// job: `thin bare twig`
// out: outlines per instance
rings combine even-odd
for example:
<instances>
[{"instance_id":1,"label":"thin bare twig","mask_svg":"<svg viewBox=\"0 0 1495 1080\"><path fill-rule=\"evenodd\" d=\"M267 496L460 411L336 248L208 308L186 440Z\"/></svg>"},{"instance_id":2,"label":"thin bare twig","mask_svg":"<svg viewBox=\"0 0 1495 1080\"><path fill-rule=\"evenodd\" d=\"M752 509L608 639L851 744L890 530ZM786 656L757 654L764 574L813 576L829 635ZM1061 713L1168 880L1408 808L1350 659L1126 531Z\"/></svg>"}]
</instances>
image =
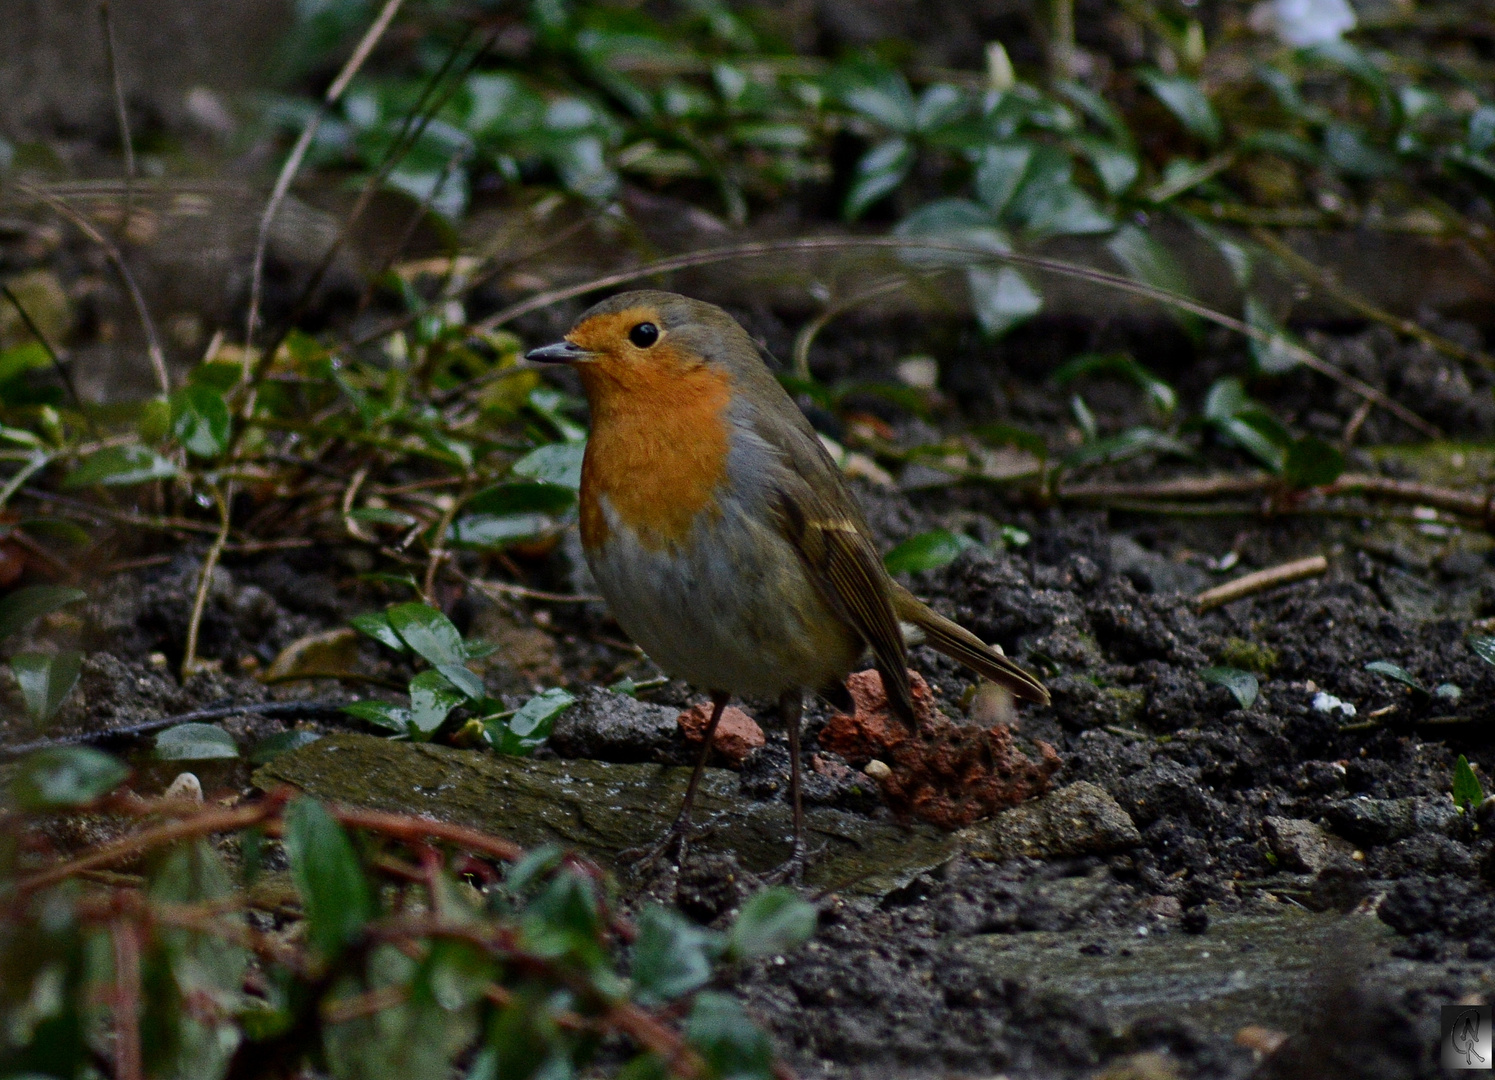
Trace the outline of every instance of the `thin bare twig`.
<instances>
[{"instance_id":1,"label":"thin bare twig","mask_svg":"<svg viewBox=\"0 0 1495 1080\"><path fill-rule=\"evenodd\" d=\"M1335 300L1364 318L1386 325L1399 334L1416 340L1453 359L1476 364L1489 370L1495 370L1495 358L1480 350L1468 348L1422 326L1413 320L1394 315L1374 305L1344 284L1331 272L1317 265L1297 252L1279 237L1259 225L1251 230L1252 237L1298 275Z\"/></svg>"},{"instance_id":2,"label":"thin bare twig","mask_svg":"<svg viewBox=\"0 0 1495 1080\"><path fill-rule=\"evenodd\" d=\"M281 169L260 221L251 269L249 310L246 321L243 381L249 382L251 374L253 337L257 325L261 296L264 264L272 225L282 203L325 117L342 96L353 77L364 64L402 5L403 0L386 0L385 4L325 93L322 104L303 129Z\"/></svg>"},{"instance_id":3,"label":"thin bare twig","mask_svg":"<svg viewBox=\"0 0 1495 1080\"><path fill-rule=\"evenodd\" d=\"M474 326L483 333L537 309L592 292L664 273L722 262L780 254L798 254L868 248L946 252L973 259L997 261L1101 285L1166 304L1293 355L1299 362L1382 407L1409 426L1432 438L1442 438L1442 430L1374 387L1328 363L1309 350L1179 294L1118 275L1061 260L1013 252L1000 253L971 245L933 240L887 237L836 237L831 236L734 244L661 259L641 266L543 292L494 313ZM471 380L469 389L483 380Z\"/></svg>"},{"instance_id":4,"label":"thin bare twig","mask_svg":"<svg viewBox=\"0 0 1495 1080\"><path fill-rule=\"evenodd\" d=\"M804 380L810 380L809 357L810 349L816 336L830 321L851 308L882 295L902 289L910 283L907 276L900 277L883 282L830 303L816 316L804 325L796 337L793 345L791 370L795 377Z\"/></svg>"},{"instance_id":5,"label":"thin bare twig","mask_svg":"<svg viewBox=\"0 0 1495 1080\"><path fill-rule=\"evenodd\" d=\"M1322 554L1254 572L1217 587L1204 591L1194 598L1200 611L1208 610L1263 591L1324 573L1328 570L1328 561Z\"/></svg>"},{"instance_id":6,"label":"thin bare twig","mask_svg":"<svg viewBox=\"0 0 1495 1080\"><path fill-rule=\"evenodd\" d=\"M27 310L7 284L0 282L0 291L16 311L29 332L33 335L47 354L55 371L63 382L75 407L82 405L69 370L63 363L57 350L33 319Z\"/></svg>"},{"instance_id":7,"label":"thin bare twig","mask_svg":"<svg viewBox=\"0 0 1495 1080\"><path fill-rule=\"evenodd\" d=\"M125 96L108 0L99 0L99 10L107 68L114 100L124 159L125 173L124 206L120 229L121 242L128 242L128 231L132 219L134 186L136 178L136 164Z\"/></svg>"},{"instance_id":8,"label":"thin bare twig","mask_svg":"<svg viewBox=\"0 0 1495 1080\"><path fill-rule=\"evenodd\" d=\"M71 205L42 188L24 181L16 181L16 188L27 195L44 203L66 218L76 227L102 248L124 283L147 339L148 354L162 395L170 394L170 385L163 348L143 296L134 277L117 246Z\"/></svg>"},{"instance_id":9,"label":"thin bare twig","mask_svg":"<svg viewBox=\"0 0 1495 1080\"><path fill-rule=\"evenodd\" d=\"M589 594L564 594L532 589L524 586L506 582L468 579L469 584L492 599L496 599L500 596L510 596L550 603L600 603L604 600L601 596Z\"/></svg>"},{"instance_id":10,"label":"thin bare twig","mask_svg":"<svg viewBox=\"0 0 1495 1080\"><path fill-rule=\"evenodd\" d=\"M225 492L214 487L213 495L220 517L220 527L204 558L196 589L188 626L185 649L180 671L183 682L191 678L198 668L197 651L199 632L213 574L227 542L230 528L230 505L233 495L233 485L230 481Z\"/></svg>"},{"instance_id":11,"label":"thin bare twig","mask_svg":"<svg viewBox=\"0 0 1495 1080\"><path fill-rule=\"evenodd\" d=\"M143 1074L140 1024L141 1000L140 945L140 926L130 912L121 911L112 924L112 937L114 948L115 981L113 1007L115 1035L115 1080L140 1080ZM135 906L127 901L128 893L118 893L119 907L129 908Z\"/></svg>"}]
</instances>

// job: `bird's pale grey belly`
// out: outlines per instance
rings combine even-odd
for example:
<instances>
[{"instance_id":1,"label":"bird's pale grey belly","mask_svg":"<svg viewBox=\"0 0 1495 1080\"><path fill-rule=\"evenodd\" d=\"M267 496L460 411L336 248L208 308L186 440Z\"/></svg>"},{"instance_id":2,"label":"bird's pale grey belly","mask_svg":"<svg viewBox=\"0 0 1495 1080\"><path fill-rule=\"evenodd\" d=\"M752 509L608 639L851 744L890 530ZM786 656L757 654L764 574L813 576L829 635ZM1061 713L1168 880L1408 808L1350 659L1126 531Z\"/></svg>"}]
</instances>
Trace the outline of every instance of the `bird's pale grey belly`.
<instances>
[{"instance_id":1,"label":"bird's pale grey belly","mask_svg":"<svg viewBox=\"0 0 1495 1080\"><path fill-rule=\"evenodd\" d=\"M722 500L720 514L702 514L685 544L650 548L619 520L604 497L600 500L609 528L609 540L586 555L594 576L618 623L664 671L701 689L770 699L794 688L819 689L849 672L862 652L862 643L835 615L811 581L795 549L769 524L746 514L730 500Z\"/></svg>"}]
</instances>

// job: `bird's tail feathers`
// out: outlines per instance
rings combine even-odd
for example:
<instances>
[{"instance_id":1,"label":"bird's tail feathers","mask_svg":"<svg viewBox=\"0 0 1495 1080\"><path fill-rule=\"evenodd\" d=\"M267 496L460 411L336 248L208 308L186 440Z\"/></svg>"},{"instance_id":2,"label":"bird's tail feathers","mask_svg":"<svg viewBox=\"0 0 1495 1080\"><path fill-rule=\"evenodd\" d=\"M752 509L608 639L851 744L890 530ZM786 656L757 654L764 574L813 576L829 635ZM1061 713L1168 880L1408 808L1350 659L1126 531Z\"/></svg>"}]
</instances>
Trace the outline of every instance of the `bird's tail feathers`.
<instances>
[{"instance_id":1,"label":"bird's tail feathers","mask_svg":"<svg viewBox=\"0 0 1495 1080\"><path fill-rule=\"evenodd\" d=\"M894 598L895 609L899 620L916 626L924 634L924 643L1006 689L1019 699L1046 705L1050 702L1049 692L1042 682L1009 658L982 642L976 635L937 613L904 589L897 587Z\"/></svg>"}]
</instances>

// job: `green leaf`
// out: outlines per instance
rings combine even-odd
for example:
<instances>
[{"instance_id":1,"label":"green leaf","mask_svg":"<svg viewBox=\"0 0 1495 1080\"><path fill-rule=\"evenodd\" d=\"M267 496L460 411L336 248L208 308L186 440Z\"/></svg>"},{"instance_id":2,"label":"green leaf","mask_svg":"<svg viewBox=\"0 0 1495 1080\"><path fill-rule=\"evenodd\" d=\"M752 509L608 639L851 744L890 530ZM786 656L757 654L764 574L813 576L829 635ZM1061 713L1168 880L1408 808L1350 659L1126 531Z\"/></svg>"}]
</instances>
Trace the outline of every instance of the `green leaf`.
<instances>
[{"instance_id":1,"label":"green leaf","mask_svg":"<svg viewBox=\"0 0 1495 1080\"><path fill-rule=\"evenodd\" d=\"M913 130L925 134L936 132L951 125L965 114L971 105L967 97L958 87L944 83L936 83L927 87L919 97L913 117Z\"/></svg>"},{"instance_id":2,"label":"green leaf","mask_svg":"<svg viewBox=\"0 0 1495 1080\"><path fill-rule=\"evenodd\" d=\"M453 521L448 534L449 543L457 547L479 550L498 550L512 544L534 540L558 529L557 521L547 515L534 513L506 515L476 514L462 515Z\"/></svg>"},{"instance_id":3,"label":"green leaf","mask_svg":"<svg viewBox=\"0 0 1495 1080\"><path fill-rule=\"evenodd\" d=\"M759 892L748 900L728 933L728 951L737 960L747 960L786 953L798 947L812 936L816 928L818 917L815 907L802 899L794 890L784 887L774 887Z\"/></svg>"},{"instance_id":4,"label":"green leaf","mask_svg":"<svg viewBox=\"0 0 1495 1080\"><path fill-rule=\"evenodd\" d=\"M456 687L462 694L471 699L479 699L485 697L486 691L481 679L463 664L442 664L436 666L435 670ZM464 643L464 658L467 653L466 643Z\"/></svg>"},{"instance_id":5,"label":"green leaf","mask_svg":"<svg viewBox=\"0 0 1495 1080\"><path fill-rule=\"evenodd\" d=\"M1134 185L1140 173L1140 164L1136 155L1129 149L1093 136L1083 135L1075 137L1080 150L1090 162L1109 196L1116 197L1122 195Z\"/></svg>"},{"instance_id":6,"label":"green leaf","mask_svg":"<svg viewBox=\"0 0 1495 1080\"><path fill-rule=\"evenodd\" d=\"M1421 696L1428 696L1430 691L1405 669L1388 661L1381 660L1367 663L1364 669L1391 679L1404 685Z\"/></svg>"},{"instance_id":7,"label":"green leaf","mask_svg":"<svg viewBox=\"0 0 1495 1080\"><path fill-rule=\"evenodd\" d=\"M519 756L527 756L548 737L557 718L575 702L574 696L561 688L552 688L533 696L509 718L491 717L484 721L486 738L498 752Z\"/></svg>"},{"instance_id":8,"label":"green leaf","mask_svg":"<svg viewBox=\"0 0 1495 1080\"><path fill-rule=\"evenodd\" d=\"M35 619L48 614L87 596L83 590L64 586L48 585L38 585L20 588L7 594L0 601L0 640L23 628Z\"/></svg>"},{"instance_id":9,"label":"green leaf","mask_svg":"<svg viewBox=\"0 0 1495 1080\"><path fill-rule=\"evenodd\" d=\"M1044 297L1019 270L1009 266L995 268L975 267L967 268L966 275L972 304L978 320L986 334L993 337L999 336L1042 310Z\"/></svg>"},{"instance_id":10,"label":"green leaf","mask_svg":"<svg viewBox=\"0 0 1495 1080\"><path fill-rule=\"evenodd\" d=\"M173 436L189 453L205 458L217 457L226 450L230 442L232 422L229 408L221 393L208 384L193 382L171 397L171 428Z\"/></svg>"},{"instance_id":11,"label":"green leaf","mask_svg":"<svg viewBox=\"0 0 1495 1080\"><path fill-rule=\"evenodd\" d=\"M1293 488L1301 490L1333 484L1347 468L1344 456L1335 446L1315 437L1309 436L1292 443L1288 448L1283 468L1283 477Z\"/></svg>"},{"instance_id":12,"label":"green leaf","mask_svg":"<svg viewBox=\"0 0 1495 1080\"><path fill-rule=\"evenodd\" d=\"M375 700L367 700L350 703L341 707L340 711L379 727L404 735L409 733L411 719L410 710L387 702Z\"/></svg>"},{"instance_id":13,"label":"green leaf","mask_svg":"<svg viewBox=\"0 0 1495 1080\"><path fill-rule=\"evenodd\" d=\"M940 568L949 564L962 552L969 548L979 546L977 541L968 536L943 529L936 529L912 537L897 545L884 556L884 565L890 573L916 572Z\"/></svg>"},{"instance_id":14,"label":"green leaf","mask_svg":"<svg viewBox=\"0 0 1495 1080\"><path fill-rule=\"evenodd\" d=\"M384 645L398 652L404 653L409 651L408 646L390 624L387 614L383 612L360 614L349 621L354 628Z\"/></svg>"},{"instance_id":15,"label":"green leaf","mask_svg":"<svg viewBox=\"0 0 1495 1080\"><path fill-rule=\"evenodd\" d=\"M506 484L484 490L469 500L452 524L449 540L460 547L497 548L519 540L530 539L556 529L556 522L549 516L568 510L575 504L576 494L573 488L552 483L536 481Z\"/></svg>"},{"instance_id":16,"label":"green leaf","mask_svg":"<svg viewBox=\"0 0 1495 1080\"><path fill-rule=\"evenodd\" d=\"M556 485L576 491L580 486L581 471L586 445L584 440L545 445L533 450L514 462L511 471L514 475L550 485Z\"/></svg>"},{"instance_id":17,"label":"green leaf","mask_svg":"<svg viewBox=\"0 0 1495 1080\"><path fill-rule=\"evenodd\" d=\"M1451 793L1455 806L1465 811L1479 807L1484 799L1484 792L1465 755L1460 754L1454 768Z\"/></svg>"},{"instance_id":18,"label":"green leaf","mask_svg":"<svg viewBox=\"0 0 1495 1080\"><path fill-rule=\"evenodd\" d=\"M105 448L88 456L63 480L63 487L70 489L92 485L122 486L175 477L180 472L175 464L143 446L137 444Z\"/></svg>"},{"instance_id":19,"label":"green leaf","mask_svg":"<svg viewBox=\"0 0 1495 1080\"><path fill-rule=\"evenodd\" d=\"M1485 104L1475 109L1470 115L1468 121L1466 141L1469 150L1475 155L1483 155L1495 146L1495 107Z\"/></svg>"},{"instance_id":20,"label":"green leaf","mask_svg":"<svg viewBox=\"0 0 1495 1080\"><path fill-rule=\"evenodd\" d=\"M846 107L895 132L907 133L915 130L917 105L906 78L897 70L889 66L869 64L847 64L833 72L830 82L837 95Z\"/></svg>"},{"instance_id":21,"label":"green leaf","mask_svg":"<svg viewBox=\"0 0 1495 1080\"><path fill-rule=\"evenodd\" d=\"M942 199L921 206L901 221L893 230L895 236L913 239L921 238L976 249L971 253L922 249L913 245L899 252L900 259L910 265L927 267L960 266L982 261L981 251L1004 254L1011 250L1011 241L987 209L973 202L963 199Z\"/></svg>"},{"instance_id":22,"label":"green leaf","mask_svg":"<svg viewBox=\"0 0 1495 1080\"><path fill-rule=\"evenodd\" d=\"M914 155L912 146L904 138L893 138L876 145L859 161L842 212L847 219L854 220L868 208L902 184L913 164Z\"/></svg>"},{"instance_id":23,"label":"green leaf","mask_svg":"<svg viewBox=\"0 0 1495 1080\"><path fill-rule=\"evenodd\" d=\"M531 390L528 396L528 405L548 422L567 443L583 443L587 435L586 429L569 418L564 410L580 406L580 402L558 390L544 386Z\"/></svg>"},{"instance_id":24,"label":"green leaf","mask_svg":"<svg viewBox=\"0 0 1495 1080\"><path fill-rule=\"evenodd\" d=\"M409 714L412 735L427 738L436 731L452 709L466 700L467 695L440 671L428 670L417 674L409 684L411 704Z\"/></svg>"},{"instance_id":25,"label":"green leaf","mask_svg":"<svg viewBox=\"0 0 1495 1080\"><path fill-rule=\"evenodd\" d=\"M708 982L712 975L712 955L719 947L720 936L695 924L677 912L657 905L647 905L638 916L631 975L641 998L648 1004L672 1000L693 992Z\"/></svg>"},{"instance_id":26,"label":"green leaf","mask_svg":"<svg viewBox=\"0 0 1495 1080\"><path fill-rule=\"evenodd\" d=\"M1099 207L1091 196L1067 182L1037 191L1025 200L1023 223L1027 235L1034 240L1058 236L1089 235L1111 231L1115 226L1114 220Z\"/></svg>"},{"instance_id":27,"label":"green leaf","mask_svg":"<svg viewBox=\"0 0 1495 1080\"><path fill-rule=\"evenodd\" d=\"M11 666L23 697L28 714L34 722L41 723L51 718L58 710L78 680L83 654L76 650L64 650L54 654L24 653L12 656Z\"/></svg>"},{"instance_id":28,"label":"green leaf","mask_svg":"<svg viewBox=\"0 0 1495 1080\"><path fill-rule=\"evenodd\" d=\"M461 665L465 657L460 632L443 613L424 603L409 602L389 608L386 614L390 626L413 651L434 666L444 664Z\"/></svg>"},{"instance_id":29,"label":"green leaf","mask_svg":"<svg viewBox=\"0 0 1495 1080\"><path fill-rule=\"evenodd\" d=\"M1467 643L1471 650L1481 659L1495 667L1495 636L1481 635L1476 635L1468 638Z\"/></svg>"},{"instance_id":30,"label":"green leaf","mask_svg":"<svg viewBox=\"0 0 1495 1080\"><path fill-rule=\"evenodd\" d=\"M10 795L16 806L22 810L41 811L81 806L93 802L112 791L129 775L129 768L113 756L88 747L72 746L43 749L21 759L10 782Z\"/></svg>"},{"instance_id":31,"label":"green leaf","mask_svg":"<svg viewBox=\"0 0 1495 1080\"><path fill-rule=\"evenodd\" d=\"M187 761L236 758L240 755L234 738L221 728L211 724L197 723L182 723L166 729L156 736L154 756L157 760L170 761L182 760Z\"/></svg>"},{"instance_id":32,"label":"green leaf","mask_svg":"<svg viewBox=\"0 0 1495 1080\"><path fill-rule=\"evenodd\" d=\"M1241 709L1249 709L1257 698L1259 686L1257 676L1250 672L1230 667L1211 667L1199 671L1200 679L1208 684L1223 686L1233 695Z\"/></svg>"},{"instance_id":33,"label":"green leaf","mask_svg":"<svg viewBox=\"0 0 1495 1080\"><path fill-rule=\"evenodd\" d=\"M314 799L300 796L286 810L284 843L290 864L290 872L306 911L309 940L328 961L356 938L375 911L372 896L352 843L341 825Z\"/></svg>"},{"instance_id":34,"label":"green leaf","mask_svg":"<svg viewBox=\"0 0 1495 1080\"><path fill-rule=\"evenodd\" d=\"M768 1038L752 1021L733 997L719 992L706 991L698 994L686 1027L686 1038L707 1062L711 1075L726 1080L770 1080L773 1076L773 1053Z\"/></svg>"},{"instance_id":35,"label":"green leaf","mask_svg":"<svg viewBox=\"0 0 1495 1080\"><path fill-rule=\"evenodd\" d=\"M1372 143L1367 134L1357 128L1341 124L1331 124L1324 130L1323 141L1324 152L1329 161L1347 175L1363 178L1372 179L1393 175L1398 169L1396 157Z\"/></svg>"},{"instance_id":36,"label":"green leaf","mask_svg":"<svg viewBox=\"0 0 1495 1080\"><path fill-rule=\"evenodd\" d=\"M1143 425L1130 428L1116 435L1085 444L1073 451L1062 460L1066 470L1086 465L1119 462L1150 452L1170 454L1182 457L1194 457L1193 449L1175 437L1151 427Z\"/></svg>"},{"instance_id":37,"label":"green leaf","mask_svg":"<svg viewBox=\"0 0 1495 1080\"><path fill-rule=\"evenodd\" d=\"M1152 92L1175 117L1187 131L1212 145L1219 143L1223 136L1223 125L1208 98L1195 80L1179 75L1166 75L1158 71L1141 71L1140 76Z\"/></svg>"},{"instance_id":38,"label":"green leaf","mask_svg":"<svg viewBox=\"0 0 1495 1080\"><path fill-rule=\"evenodd\" d=\"M983 150L975 174L975 189L978 197L992 214L1001 214L1022 183L1034 153L1033 147L1026 143L990 145Z\"/></svg>"},{"instance_id":39,"label":"green leaf","mask_svg":"<svg viewBox=\"0 0 1495 1080\"><path fill-rule=\"evenodd\" d=\"M249 761L255 765L265 764L280 754L302 748L322 738L321 733L305 730L289 730L270 735L258 741L252 748L249 755Z\"/></svg>"},{"instance_id":40,"label":"green leaf","mask_svg":"<svg viewBox=\"0 0 1495 1080\"><path fill-rule=\"evenodd\" d=\"M1111 374L1124 378L1143 390L1153 405L1164 415L1172 414L1177 404L1177 397L1172 387L1127 353L1085 353L1072 358L1055 371L1052 378L1062 387L1078 377L1086 375Z\"/></svg>"},{"instance_id":41,"label":"green leaf","mask_svg":"<svg viewBox=\"0 0 1495 1080\"><path fill-rule=\"evenodd\" d=\"M1296 368L1301 362L1300 355L1292 346L1296 344L1272 314L1265 304L1254 295L1247 295L1244 306L1245 321L1252 327L1271 336L1267 343L1253 338L1248 338L1248 347L1258 370L1265 374L1281 374Z\"/></svg>"},{"instance_id":42,"label":"green leaf","mask_svg":"<svg viewBox=\"0 0 1495 1080\"><path fill-rule=\"evenodd\" d=\"M1139 282L1177 294L1192 298L1193 292L1183 270L1170 252L1149 233L1135 225L1126 224L1107 241L1106 248L1128 271L1130 276ZM1198 316L1166 304L1167 313L1192 335L1199 331Z\"/></svg>"}]
</instances>

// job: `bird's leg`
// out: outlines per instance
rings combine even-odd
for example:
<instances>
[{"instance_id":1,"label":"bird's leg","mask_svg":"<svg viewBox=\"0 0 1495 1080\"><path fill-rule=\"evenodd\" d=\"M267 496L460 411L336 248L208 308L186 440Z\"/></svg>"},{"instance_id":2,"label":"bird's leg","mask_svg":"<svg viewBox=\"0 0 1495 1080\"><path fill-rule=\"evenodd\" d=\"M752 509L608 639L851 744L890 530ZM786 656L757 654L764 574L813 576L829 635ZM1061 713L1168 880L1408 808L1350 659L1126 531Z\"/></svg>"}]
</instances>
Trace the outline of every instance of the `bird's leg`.
<instances>
[{"instance_id":1,"label":"bird's leg","mask_svg":"<svg viewBox=\"0 0 1495 1080\"><path fill-rule=\"evenodd\" d=\"M673 824L657 844L647 849L631 849L620 853L620 860L633 862L637 869L646 868L668 854L683 864L690 840L692 808L703 773L711 752L715 733L729 698L726 692L713 692L711 696L713 707L679 813Z\"/></svg>"},{"instance_id":2,"label":"bird's leg","mask_svg":"<svg viewBox=\"0 0 1495 1080\"><path fill-rule=\"evenodd\" d=\"M788 740L790 756L790 797L792 806L793 844L790 858L770 874L769 878L776 881L798 883L802 878L806 860L802 798L800 742L803 695L799 689L786 692L780 699L780 710Z\"/></svg>"}]
</instances>

